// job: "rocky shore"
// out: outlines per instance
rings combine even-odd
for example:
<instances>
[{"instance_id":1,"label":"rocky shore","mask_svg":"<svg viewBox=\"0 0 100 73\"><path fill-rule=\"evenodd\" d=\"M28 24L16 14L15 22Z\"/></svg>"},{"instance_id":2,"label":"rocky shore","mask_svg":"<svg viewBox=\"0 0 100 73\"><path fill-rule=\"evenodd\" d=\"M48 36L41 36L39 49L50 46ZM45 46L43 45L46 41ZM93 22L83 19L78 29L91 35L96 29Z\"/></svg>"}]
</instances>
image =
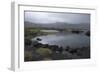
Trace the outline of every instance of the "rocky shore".
<instances>
[{"instance_id":1,"label":"rocky shore","mask_svg":"<svg viewBox=\"0 0 100 73\"><path fill-rule=\"evenodd\" d=\"M39 43L36 41L33 42L29 40L26 40L25 47L24 51L25 49L24 56L25 54L24 61L28 62L26 61L34 61L49 60L57 60L72 59L85 59L90 58L90 47L86 47L76 48L72 48L68 46L65 47L67 48L60 47L56 45L43 44Z\"/></svg>"}]
</instances>

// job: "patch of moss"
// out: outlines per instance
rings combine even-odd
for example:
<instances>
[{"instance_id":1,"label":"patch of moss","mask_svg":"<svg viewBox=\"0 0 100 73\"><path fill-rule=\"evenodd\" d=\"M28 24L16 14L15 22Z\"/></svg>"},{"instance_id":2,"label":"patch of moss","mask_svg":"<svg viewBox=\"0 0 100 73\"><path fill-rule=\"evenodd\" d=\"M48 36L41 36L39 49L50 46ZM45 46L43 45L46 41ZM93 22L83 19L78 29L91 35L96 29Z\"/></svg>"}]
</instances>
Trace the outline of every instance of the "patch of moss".
<instances>
[{"instance_id":1,"label":"patch of moss","mask_svg":"<svg viewBox=\"0 0 100 73\"><path fill-rule=\"evenodd\" d=\"M24 56L25 61L29 61L32 60L32 51L25 51L24 55L25 57Z\"/></svg>"},{"instance_id":2,"label":"patch of moss","mask_svg":"<svg viewBox=\"0 0 100 73\"><path fill-rule=\"evenodd\" d=\"M52 52L53 51L48 48L38 48L36 51L37 53L44 57L50 57L52 53Z\"/></svg>"}]
</instances>

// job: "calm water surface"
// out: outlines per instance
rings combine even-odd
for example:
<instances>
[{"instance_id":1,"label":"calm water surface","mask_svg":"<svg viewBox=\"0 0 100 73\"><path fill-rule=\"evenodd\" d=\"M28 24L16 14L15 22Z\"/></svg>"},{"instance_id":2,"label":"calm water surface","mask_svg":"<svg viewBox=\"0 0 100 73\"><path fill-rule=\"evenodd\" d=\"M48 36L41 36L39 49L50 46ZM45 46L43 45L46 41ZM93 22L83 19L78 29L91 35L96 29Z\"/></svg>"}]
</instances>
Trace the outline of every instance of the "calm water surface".
<instances>
[{"instance_id":1,"label":"calm water surface","mask_svg":"<svg viewBox=\"0 0 100 73\"><path fill-rule=\"evenodd\" d=\"M89 47L90 43L90 37L87 36L83 34L70 34L66 33L63 33L59 34L48 35L42 36L38 36L32 39L33 41L37 39L38 38L42 39L42 40L38 42L44 44L54 45L63 46L61 47L66 48L66 46L69 46L73 48L78 48L85 47Z\"/></svg>"}]
</instances>

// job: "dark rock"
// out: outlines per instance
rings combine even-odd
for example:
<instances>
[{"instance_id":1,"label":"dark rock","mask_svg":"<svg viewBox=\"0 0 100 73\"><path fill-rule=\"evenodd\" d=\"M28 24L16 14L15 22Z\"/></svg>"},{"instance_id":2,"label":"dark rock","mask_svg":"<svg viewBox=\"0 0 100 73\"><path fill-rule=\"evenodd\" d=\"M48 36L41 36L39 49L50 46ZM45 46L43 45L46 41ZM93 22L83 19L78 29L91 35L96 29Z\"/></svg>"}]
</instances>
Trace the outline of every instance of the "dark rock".
<instances>
[{"instance_id":1,"label":"dark rock","mask_svg":"<svg viewBox=\"0 0 100 73\"><path fill-rule=\"evenodd\" d=\"M73 30L72 33L77 33L77 34L81 32L77 30Z\"/></svg>"},{"instance_id":2,"label":"dark rock","mask_svg":"<svg viewBox=\"0 0 100 73\"><path fill-rule=\"evenodd\" d=\"M41 41L43 39L38 38L35 40Z\"/></svg>"},{"instance_id":3,"label":"dark rock","mask_svg":"<svg viewBox=\"0 0 100 73\"><path fill-rule=\"evenodd\" d=\"M69 52L73 54L77 53L77 49L73 49Z\"/></svg>"},{"instance_id":4,"label":"dark rock","mask_svg":"<svg viewBox=\"0 0 100 73\"><path fill-rule=\"evenodd\" d=\"M90 36L90 31L87 31L86 34L88 36Z\"/></svg>"},{"instance_id":5,"label":"dark rock","mask_svg":"<svg viewBox=\"0 0 100 73\"><path fill-rule=\"evenodd\" d=\"M25 39L25 45L31 45L32 43L33 42L29 39Z\"/></svg>"}]
</instances>

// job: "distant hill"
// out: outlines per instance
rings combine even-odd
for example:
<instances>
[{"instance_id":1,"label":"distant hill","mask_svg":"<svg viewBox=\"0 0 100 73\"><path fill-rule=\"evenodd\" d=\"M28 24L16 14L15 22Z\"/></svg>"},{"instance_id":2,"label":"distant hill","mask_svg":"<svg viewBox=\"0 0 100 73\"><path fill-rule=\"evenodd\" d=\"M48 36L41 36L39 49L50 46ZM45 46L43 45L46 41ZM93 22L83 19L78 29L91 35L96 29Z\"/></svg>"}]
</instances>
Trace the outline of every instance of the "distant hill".
<instances>
[{"instance_id":1,"label":"distant hill","mask_svg":"<svg viewBox=\"0 0 100 73\"><path fill-rule=\"evenodd\" d=\"M27 28L28 27L29 28L33 27L38 28L42 28L55 29L81 29L85 30L83 29L89 30L90 29L90 25L88 24L83 23L77 24L72 24L59 22L48 24L44 24L40 23L42 24L38 23L26 22L24 22L24 26Z\"/></svg>"}]
</instances>

